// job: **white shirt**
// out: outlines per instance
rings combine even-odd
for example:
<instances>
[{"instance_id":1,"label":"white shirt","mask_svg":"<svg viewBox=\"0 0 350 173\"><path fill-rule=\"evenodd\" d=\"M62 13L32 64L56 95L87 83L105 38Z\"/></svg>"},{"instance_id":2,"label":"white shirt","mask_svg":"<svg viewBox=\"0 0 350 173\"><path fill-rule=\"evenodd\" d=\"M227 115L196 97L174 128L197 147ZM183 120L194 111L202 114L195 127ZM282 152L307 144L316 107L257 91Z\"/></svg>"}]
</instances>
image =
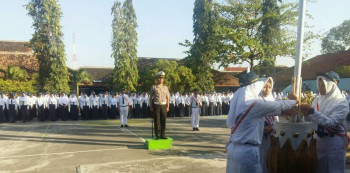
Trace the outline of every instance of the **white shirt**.
<instances>
[{"instance_id":1,"label":"white shirt","mask_svg":"<svg viewBox=\"0 0 350 173\"><path fill-rule=\"evenodd\" d=\"M50 96L47 100L47 105L49 106L51 104L55 105L55 108L57 108L57 100L55 96L51 97Z\"/></svg>"},{"instance_id":2,"label":"white shirt","mask_svg":"<svg viewBox=\"0 0 350 173\"><path fill-rule=\"evenodd\" d=\"M82 97L81 100L80 108L83 109L84 106L89 106L87 107L91 108L89 97Z\"/></svg>"},{"instance_id":3,"label":"white shirt","mask_svg":"<svg viewBox=\"0 0 350 173\"><path fill-rule=\"evenodd\" d=\"M36 100L36 103L37 107L44 106L45 109L47 107L46 102L46 98L41 96L42 97L38 97Z\"/></svg>"},{"instance_id":4,"label":"white shirt","mask_svg":"<svg viewBox=\"0 0 350 173\"><path fill-rule=\"evenodd\" d=\"M76 96L72 97L70 97L69 99L69 103L68 104L70 108L72 105L77 105L78 107L78 100Z\"/></svg>"},{"instance_id":5,"label":"white shirt","mask_svg":"<svg viewBox=\"0 0 350 173\"><path fill-rule=\"evenodd\" d=\"M94 98L94 96L91 97L91 95L89 99L90 99L90 105L93 107L94 106L98 107L99 105L99 96L98 98L96 94Z\"/></svg>"},{"instance_id":6,"label":"white shirt","mask_svg":"<svg viewBox=\"0 0 350 173\"><path fill-rule=\"evenodd\" d=\"M117 99L119 104L119 107L125 107L129 105L130 105L130 101L129 97L125 94L120 94Z\"/></svg>"},{"instance_id":7,"label":"white shirt","mask_svg":"<svg viewBox=\"0 0 350 173\"><path fill-rule=\"evenodd\" d=\"M13 98L11 98L7 100L7 105L6 106L9 110L9 105L15 105L15 110L19 109L18 108L18 103L17 99Z\"/></svg>"},{"instance_id":8,"label":"white shirt","mask_svg":"<svg viewBox=\"0 0 350 173\"><path fill-rule=\"evenodd\" d=\"M100 96L99 103L101 107L103 104L107 104L105 105L109 106L109 100L107 96L102 96L101 98Z\"/></svg>"},{"instance_id":9,"label":"white shirt","mask_svg":"<svg viewBox=\"0 0 350 173\"><path fill-rule=\"evenodd\" d=\"M69 101L68 97L65 95L63 97L62 95L59 99L59 104L63 106L64 105L68 105Z\"/></svg>"}]
</instances>

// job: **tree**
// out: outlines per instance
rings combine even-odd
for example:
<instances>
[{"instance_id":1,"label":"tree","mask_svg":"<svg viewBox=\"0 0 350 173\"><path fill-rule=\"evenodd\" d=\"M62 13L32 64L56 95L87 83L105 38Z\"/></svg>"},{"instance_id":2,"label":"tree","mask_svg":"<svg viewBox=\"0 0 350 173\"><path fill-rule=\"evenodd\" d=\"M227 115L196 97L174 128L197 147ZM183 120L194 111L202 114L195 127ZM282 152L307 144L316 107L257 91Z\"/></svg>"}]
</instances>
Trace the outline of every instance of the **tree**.
<instances>
[{"instance_id":1,"label":"tree","mask_svg":"<svg viewBox=\"0 0 350 173\"><path fill-rule=\"evenodd\" d=\"M150 90L151 86L155 84L156 82L156 73L160 71L164 71L166 73L165 77L164 84L168 86L169 90L172 92L179 92L183 93L187 91L191 91L198 86L196 85L195 81L195 77L192 73L191 69L188 68L184 66L179 66L177 62L175 61L162 60L158 60L149 68L147 68L143 71L140 72L140 82L142 85L138 90L146 92Z\"/></svg>"},{"instance_id":2,"label":"tree","mask_svg":"<svg viewBox=\"0 0 350 173\"><path fill-rule=\"evenodd\" d=\"M326 54L331 53L336 53L348 50L350 50L350 20L344 20L342 24L336 27L330 29L330 30L327 34L322 40L322 44L321 45L322 49L322 53Z\"/></svg>"},{"instance_id":3,"label":"tree","mask_svg":"<svg viewBox=\"0 0 350 173\"><path fill-rule=\"evenodd\" d=\"M338 68L337 67L336 72L339 74L340 78L350 78L350 66L342 66Z\"/></svg>"},{"instance_id":4,"label":"tree","mask_svg":"<svg viewBox=\"0 0 350 173\"><path fill-rule=\"evenodd\" d=\"M40 90L44 91L55 92L69 92L69 88L68 83L69 79L68 72L65 62L66 62L64 45L62 40L63 34L61 30L61 26L60 21L62 14L60 7L57 0L31 0L26 6L28 13L33 19L33 24L34 32L30 41L30 45L35 55L38 59L39 65L39 77L38 81Z\"/></svg>"},{"instance_id":5,"label":"tree","mask_svg":"<svg viewBox=\"0 0 350 173\"><path fill-rule=\"evenodd\" d=\"M213 0L196 0L194 3L193 26L193 30L194 38L192 43L186 39L185 43L180 43L180 44L191 48L187 53L188 55L185 59L185 65L191 69L193 73L196 77L196 83L201 91L214 91L214 83L211 72L214 61L217 54L216 45L217 47L216 38L218 27L218 23L217 19L218 15L216 8L215 8Z\"/></svg>"},{"instance_id":6,"label":"tree","mask_svg":"<svg viewBox=\"0 0 350 173\"><path fill-rule=\"evenodd\" d=\"M27 71L23 69L22 69L19 67L8 66L7 69L0 69L0 73L3 73L4 77L4 80L10 80L26 82L27 80Z\"/></svg>"},{"instance_id":7,"label":"tree","mask_svg":"<svg viewBox=\"0 0 350 173\"><path fill-rule=\"evenodd\" d=\"M70 78L70 82L71 80L73 84L75 89L76 93L79 94L79 88L78 83L91 83L93 78L85 69L79 69L77 70L70 70L71 75Z\"/></svg>"},{"instance_id":8,"label":"tree","mask_svg":"<svg viewBox=\"0 0 350 173\"><path fill-rule=\"evenodd\" d=\"M222 5L218 4L220 13L219 54L216 61L220 63L220 66L227 67L230 63L240 64L244 62L248 62L252 70L257 64L260 69L274 67L276 56L294 56L296 51L296 31L298 11L297 4L293 3L277 3L281 1L273 0L227 0L227 3ZM307 43L318 36L310 32L306 32L304 42ZM309 45L305 44L304 50Z\"/></svg>"},{"instance_id":9,"label":"tree","mask_svg":"<svg viewBox=\"0 0 350 173\"><path fill-rule=\"evenodd\" d=\"M121 8L121 3L117 0L114 4L112 8L113 21L112 22L113 36L111 45L112 47L112 56L115 60L114 64L115 66L113 77L114 90L120 89L124 86L127 91L135 91L138 84L139 79L137 65L138 58L137 57L137 41L138 41L136 29L137 27L136 15L133 7L132 0L125 0Z\"/></svg>"}]
</instances>

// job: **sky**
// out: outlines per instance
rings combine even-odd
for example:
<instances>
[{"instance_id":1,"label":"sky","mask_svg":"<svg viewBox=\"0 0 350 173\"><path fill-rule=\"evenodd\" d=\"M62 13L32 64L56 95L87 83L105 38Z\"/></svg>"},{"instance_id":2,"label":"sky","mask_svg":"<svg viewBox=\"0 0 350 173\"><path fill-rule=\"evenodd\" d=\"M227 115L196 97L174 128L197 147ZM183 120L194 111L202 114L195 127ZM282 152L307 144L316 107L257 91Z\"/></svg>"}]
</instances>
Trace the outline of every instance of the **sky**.
<instances>
[{"instance_id":1,"label":"sky","mask_svg":"<svg viewBox=\"0 0 350 173\"><path fill-rule=\"evenodd\" d=\"M73 53L73 41L72 36L75 32L76 44L77 67L84 66L99 66L114 67L114 60L111 56L112 20L111 10L114 0L59 0L63 16L61 21L67 61L68 67L76 67L72 61ZM186 39L193 40L192 25L192 20L194 0L133 0L134 8L137 16L138 28L136 29L138 34L138 44L137 49L139 57L174 58L183 58L187 55L183 52L189 49L178 44ZM31 17L27 15L27 11L24 6L30 0L0 0L0 40L27 41L31 39L33 33ZM323 35L331 28L339 25L345 20L350 19L350 0L312 0L312 3L308 2L306 8L314 18L306 21L313 26L312 31ZM309 59L320 54L321 44L320 40L316 40L312 45ZM276 64L281 65L285 65L289 67L294 65L294 60L290 57L278 58ZM233 66L249 66L247 64ZM289 0L295 2L300 0Z\"/></svg>"}]
</instances>

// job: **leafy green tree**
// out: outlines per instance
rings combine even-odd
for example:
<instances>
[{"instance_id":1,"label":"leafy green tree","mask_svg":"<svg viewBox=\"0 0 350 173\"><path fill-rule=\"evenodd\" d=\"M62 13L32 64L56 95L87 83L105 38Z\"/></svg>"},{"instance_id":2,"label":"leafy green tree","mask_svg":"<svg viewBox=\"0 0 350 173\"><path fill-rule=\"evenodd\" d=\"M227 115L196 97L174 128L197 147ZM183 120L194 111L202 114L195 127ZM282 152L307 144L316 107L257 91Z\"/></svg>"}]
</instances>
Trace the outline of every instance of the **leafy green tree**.
<instances>
[{"instance_id":1,"label":"leafy green tree","mask_svg":"<svg viewBox=\"0 0 350 173\"><path fill-rule=\"evenodd\" d=\"M330 30L326 36L322 39L322 45L321 43L322 48L321 52L325 54L332 53L336 53L348 50L350 50L350 20L344 20L342 24L338 26L331 29Z\"/></svg>"},{"instance_id":2,"label":"leafy green tree","mask_svg":"<svg viewBox=\"0 0 350 173\"><path fill-rule=\"evenodd\" d=\"M4 77L4 80L10 80L19 81L23 81L23 82L27 81L27 76L28 78L27 72L26 70L19 68L21 67L8 66L7 69L0 69L0 73L3 73Z\"/></svg>"},{"instance_id":3,"label":"leafy green tree","mask_svg":"<svg viewBox=\"0 0 350 173\"><path fill-rule=\"evenodd\" d=\"M138 58L137 57L137 41L138 41L136 29L137 27L136 15L133 7L132 0L125 0L121 8L121 3L117 0L114 4L112 8L113 21L112 22L113 36L111 45L112 47L112 56L115 60L114 64L115 68L113 75L114 90L118 90L124 87L129 91L135 91L138 84L139 79L137 65Z\"/></svg>"},{"instance_id":4,"label":"leafy green tree","mask_svg":"<svg viewBox=\"0 0 350 173\"><path fill-rule=\"evenodd\" d=\"M156 82L156 73L160 71L164 71L166 73L165 77L164 84L168 86L169 90L172 92L181 92L181 93L192 90L197 86L195 82L195 77L192 73L191 69L188 68L184 66L179 66L177 62L175 61L161 60L157 60L150 68L144 70L144 71L140 72L140 83L143 85L139 87L139 91L143 91L146 92L150 90L151 86L155 84Z\"/></svg>"},{"instance_id":5,"label":"leafy green tree","mask_svg":"<svg viewBox=\"0 0 350 173\"><path fill-rule=\"evenodd\" d=\"M76 93L79 94L79 88L78 84L81 83L91 83L93 79L93 78L90 73L88 73L85 69L81 69L81 68L77 70L69 70L70 74L71 72L70 81L73 83L75 90Z\"/></svg>"},{"instance_id":6,"label":"leafy green tree","mask_svg":"<svg viewBox=\"0 0 350 173\"><path fill-rule=\"evenodd\" d=\"M27 92L36 93L37 91L34 84L35 84L35 82L34 80L24 81L12 80L8 79L6 80L0 79L0 91L7 92Z\"/></svg>"},{"instance_id":7,"label":"leafy green tree","mask_svg":"<svg viewBox=\"0 0 350 173\"><path fill-rule=\"evenodd\" d=\"M350 66L343 66L338 68L337 67L336 71L339 75L341 78L350 78Z\"/></svg>"},{"instance_id":8,"label":"leafy green tree","mask_svg":"<svg viewBox=\"0 0 350 173\"><path fill-rule=\"evenodd\" d=\"M193 30L194 38L193 42L186 40L185 43L179 43L182 45L190 47L190 51L187 51L188 55L185 59L185 65L190 68L196 77L196 82L200 90L205 91L214 91L214 83L211 72L212 68L211 68L217 55L217 44L216 40L218 28L218 12L215 7L213 0L195 0L194 4L193 25Z\"/></svg>"},{"instance_id":9,"label":"leafy green tree","mask_svg":"<svg viewBox=\"0 0 350 173\"><path fill-rule=\"evenodd\" d=\"M61 30L61 26L60 22L62 15L60 7L57 0L30 0L30 2L25 6L28 11L28 15L32 17L33 21L34 32L30 41L30 45L35 55L38 59L39 65L39 77L38 81L40 90L44 91L57 92L69 92L69 88L68 83L69 79L68 72L66 65L65 51L64 44L62 40L63 34Z\"/></svg>"},{"instance_id":10,"label":"leafy green tree","mask_svg":"<svg viewBox=\"0 0 350 173\"><path fill-rule=\"evenodd\" d=\"M295 38L298 12L297 3L277 3L280 1L274 0L227 0L227 4L217 4L220 12L220 25L219 38L220 42L219 47L219 55L217 59L221 66L227 67L230 63L239 64L244 62L248 62L252 70L257 65L262 69L273 68L277 56L294 56L296 51L296 36ZM308 43L318 35L306 31L304 42ZM308 44L305 44L305 48L307 49ZM290 28L296 28L294 30Z\"/></svg>"}]
</instances>

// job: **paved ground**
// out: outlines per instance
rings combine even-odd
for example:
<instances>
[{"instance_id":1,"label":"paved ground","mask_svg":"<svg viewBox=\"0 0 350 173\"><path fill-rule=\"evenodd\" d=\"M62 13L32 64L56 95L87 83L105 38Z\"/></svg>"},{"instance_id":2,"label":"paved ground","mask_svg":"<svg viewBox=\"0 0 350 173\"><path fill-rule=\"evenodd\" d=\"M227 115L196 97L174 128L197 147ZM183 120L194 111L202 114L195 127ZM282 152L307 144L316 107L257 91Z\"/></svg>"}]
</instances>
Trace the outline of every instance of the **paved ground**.
<instances>
[{"instance_id":1,"label":"paved ground","mask_svg":"<svg viewBox=\"0 0 350 173\"><path fill-rule=\"evenodd\" d=\"M219 116L215 117L202 117L200 122L201 126L199 132L193 132L189 121L189 117L181 118L169 118L167 122L167 129L168 135L174 139L172 149L152 151L147 150L144 145L144 139L151 137L151 123L150 119L137 119L129 120L130 128L120 128L119 120L76 121L36 122L9 124L1 124L0 129L0 172L48 172L52 173L56 172L60 173L69 172L101 172L105 173L112 172L136 172L134 173L147 172L153 173L162 172L188 172L193 173L214 172L216 173L225 172L226 162L226 154L224 151L224 145L229 135L230 130L226 128L225 122L226 116Z\"/></svg>"},{"instance_id":2,"label":"paved ground","mask_svg":"<svg viewBox=\"0 0 350 173\"><path fill-rule=\"evenodd\" d=\"M224 151L224 144L227 140L230 131L226 127L224 117L207 117L201 118L201 126L199 132L193 132L190 124L189 117L183 118L169 118L167 122L167 135L173 138L173 149L152 151L147 150L144 145L144 139L150 137L151 133L151 123L150 119L137 119L129 120L130 128L120 128L119 120L76 121L36 122L9 124L1 124L0 129L0 146L2 146L0 152L0 172L83 172L166 172L225 172L226 158L226 154Z\"/></svg>"}]
</instances>

